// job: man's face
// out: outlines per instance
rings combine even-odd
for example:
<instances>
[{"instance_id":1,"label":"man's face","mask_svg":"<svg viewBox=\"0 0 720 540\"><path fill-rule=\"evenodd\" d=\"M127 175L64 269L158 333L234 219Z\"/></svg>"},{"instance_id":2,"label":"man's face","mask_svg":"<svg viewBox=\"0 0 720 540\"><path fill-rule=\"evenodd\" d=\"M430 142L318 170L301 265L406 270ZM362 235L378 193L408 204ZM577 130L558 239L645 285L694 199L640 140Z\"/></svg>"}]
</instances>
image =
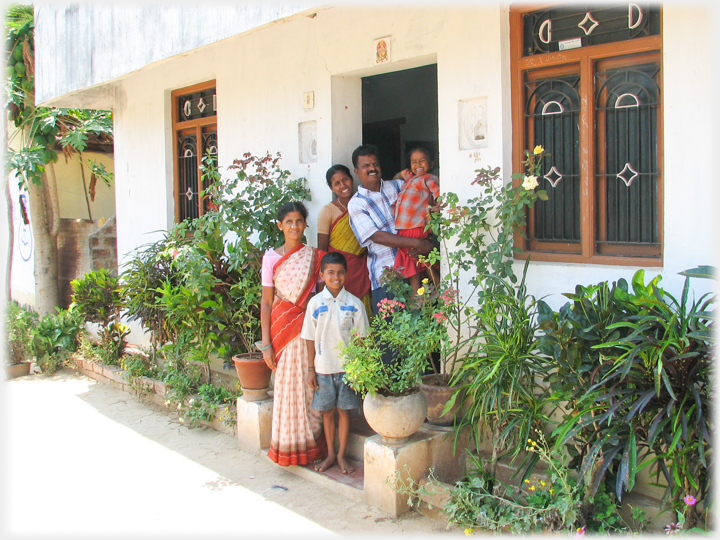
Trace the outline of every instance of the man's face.
<instances>
[{"instance_id":1,"label":"man's face","mask_svg":"<svg viewBox=\"0 0 720 540\"><path fill-rule=\"evenodd\" d=\"M377 156L371 155L366 156L358 156L357 168L355 170L356 175L365 188L379 184L381 177L381 170Z\"/></svg>"}]
</instances>

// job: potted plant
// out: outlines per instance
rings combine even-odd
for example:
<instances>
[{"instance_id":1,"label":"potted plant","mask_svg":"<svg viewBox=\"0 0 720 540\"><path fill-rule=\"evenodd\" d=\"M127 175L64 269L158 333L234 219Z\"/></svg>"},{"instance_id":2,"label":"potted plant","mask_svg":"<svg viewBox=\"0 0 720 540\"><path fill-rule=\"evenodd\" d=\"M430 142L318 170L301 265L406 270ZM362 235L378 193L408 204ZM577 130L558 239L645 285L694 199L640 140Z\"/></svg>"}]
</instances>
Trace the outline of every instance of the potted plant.
<instances>
[{"instance_id":1,"label":"potted plant","mask_svg":"<svg viewBox=\"0 0 720 540\"><path fill-rule=\"evenodd\" d=\"M368 424L388 442L394 444L402 443L423 424L427 414L427 400L419 387L422 377L430 369L432 353L438 350L447 336L447 329L442 323L442 308L436 291L429 282L415 295L408 294L409 286L404 283L400 274L394 268L386 268L380 281L398 294L394 300L383 299L366 336L357 336L345 347L340 348L345 359L345 377L350 387L357 391L364 397L363 408ZM396 363L384 364L381 357L386 349L394 350Z\"/></svg>"},{"instance_id":2,"label":"potted plant","mask_svg":"<svg viewBox=\"0 0 720 540\"><path fill-rule=\"evenodd\" d=\"M8 379L30 374L31 363L27 361L33 357L31 345L34 331L38 324L38 314L34 311L21 305L15 301L11 301L8 305L6 311L7 350L5 372Z\"/></svg>"},{"instance_id":3,"label":"potted plant","mask_svg":"<svg viewBox=\"0 0 720 540\"><path fill-rule=\"evenodd\" d=\"M442 252L436 249L427 256L419 259L430 264L440 263L444 271L441 281L436 287L440 303L438 316L447 328L447 334L439 351L440 361L433 374L424 376L423 386L432 404L428 409L434 412L429 421L439 425L451 425L465 402L463 382L455 371L463 359L474 352L482 341L483 326L479 323L484 301L492 299L495 290L502 287L503 279L515 284L517 280L513 270L513 255L517 251L513 244L514 234L521 234L525 221L524 215L526 206L532 206L537 199L547 199L546 192L536 189L538 172L546 155L544 149L538 147L526 153L526 175L514 174L513 179L525 178L521 185L502 184L499 168L488 167L476 170L477 175L472 184L481 187L482 193L461 204L457 194L450 192L443 193L430 213L428 226L439 240ZM461 287L464 283L468 285L460 295Z\"/></svg>"},{"instance_id":4,"label":"potted plant","mask_svg":"<svg viewBox=\"0 0 720 540\"><path fill-rule=\"evenodd\" d=\"M256 343L261 342L260 304L262 289L260 277L261 260L264 253L282 243L282 235L275 222L275 217L279 208L288 202L310 200L310 193L304 178L290 178L291 172L280 167L280 154L257 157L247 153L241 159L237 159L227 168L237 172L228 179L221 179L213 156L208 155L203 160L203 173L208 187L204 193L208 198L210 210L192 224L196 236L201 240L197 245L206 252L204 258L210 265L213 281L205 281L207 296L198 300L212 326L209 337L228 368L233 362L243 389L266 391L269 386L271 372L257 350ZM245 399L263 399L268 393L245 392ZM204 276L197 272L196 277L201 280Z\"/></svg>"}]
</instances>

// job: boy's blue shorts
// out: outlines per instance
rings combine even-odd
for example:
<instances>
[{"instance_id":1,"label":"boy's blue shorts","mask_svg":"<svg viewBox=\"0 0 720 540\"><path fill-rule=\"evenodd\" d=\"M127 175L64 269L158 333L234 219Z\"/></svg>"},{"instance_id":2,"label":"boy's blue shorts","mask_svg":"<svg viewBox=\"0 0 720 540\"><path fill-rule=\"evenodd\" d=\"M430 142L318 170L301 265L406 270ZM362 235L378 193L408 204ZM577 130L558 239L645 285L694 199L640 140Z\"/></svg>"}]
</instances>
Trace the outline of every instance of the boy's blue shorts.
<instances>
[{"instance_id":1,"label":"boy's blue shorts","mask_svg":"<svg viewBox=\"0 0 720 540\"><path fill-rule=\"evenodd\" d=\"M338 409L347 410L360 407L362 403L359 394L350 388L344 381L344 372L330 374L324 374L316 373L318 387L315 391L311 407L315 410L320 411L332 410L337 407Z\"/></svg>"}]
</instances>

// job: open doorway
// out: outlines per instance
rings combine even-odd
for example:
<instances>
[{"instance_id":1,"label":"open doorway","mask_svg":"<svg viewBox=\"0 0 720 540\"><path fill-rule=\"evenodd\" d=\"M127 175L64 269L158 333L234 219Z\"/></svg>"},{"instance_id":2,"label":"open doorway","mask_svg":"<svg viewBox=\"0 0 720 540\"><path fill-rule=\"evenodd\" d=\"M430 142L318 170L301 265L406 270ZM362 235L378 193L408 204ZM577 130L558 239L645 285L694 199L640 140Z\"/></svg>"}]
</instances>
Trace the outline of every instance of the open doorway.
<instances>
[{"instance_id":1,"label":"open doorway","mask_svg":"<svg viewBox=\"0 0 720 540\"><path fill-rule=\"evenodd\" d=\"M431 172L439 177L438 134L438 103L437 64L430 65L362 78L362 144L375 144L380 150L380 162L383 179L390 179L401 170L410 166L406 161L406 152L414 146L425 146L433 155L435 166Z\"/></svg>"}]
</instances>

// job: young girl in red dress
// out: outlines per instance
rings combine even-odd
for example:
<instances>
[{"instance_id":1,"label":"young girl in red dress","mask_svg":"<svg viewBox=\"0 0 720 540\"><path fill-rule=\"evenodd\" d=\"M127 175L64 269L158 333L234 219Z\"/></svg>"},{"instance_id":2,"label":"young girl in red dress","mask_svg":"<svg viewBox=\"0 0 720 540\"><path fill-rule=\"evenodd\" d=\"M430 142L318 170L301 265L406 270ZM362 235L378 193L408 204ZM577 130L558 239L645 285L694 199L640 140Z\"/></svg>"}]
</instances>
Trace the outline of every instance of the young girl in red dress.
<instances>
[{"instance_id":1,"label":"young girl in red dress","mask_svg":"<svg viewBox=\"0 0 720 540\"><path fill-rule=\"evenodd\" d=\"M402 171L395 176L406 180L397 200L395 210L395 227L398 235L415 238L427 238L429 234L425 229L428 222L428 206L434 206L439 194L439 181L438 177L429 173L434 164L429 151L421 147L414 147L408 154L410 168ZM399 269L405 278L409 278L410 285L417 291L421 284L421 274L426 268L437 285L439 279L439 273L436 268L420 264L417 260L410 256L407 249L399 248L394 267Z\"/></svg>"}]
</instances>

